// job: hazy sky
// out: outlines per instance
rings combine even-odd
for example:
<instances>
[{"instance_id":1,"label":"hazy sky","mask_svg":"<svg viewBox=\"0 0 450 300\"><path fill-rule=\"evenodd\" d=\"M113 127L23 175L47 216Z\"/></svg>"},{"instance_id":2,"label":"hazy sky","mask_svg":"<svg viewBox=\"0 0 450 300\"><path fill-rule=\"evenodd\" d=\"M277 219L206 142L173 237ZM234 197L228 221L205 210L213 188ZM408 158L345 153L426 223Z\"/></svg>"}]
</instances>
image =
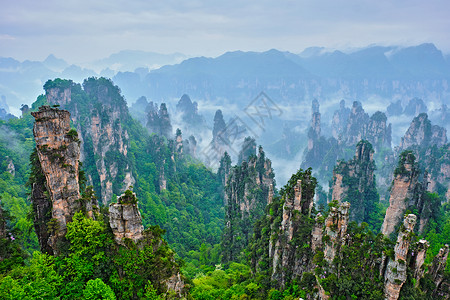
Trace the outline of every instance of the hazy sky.
<instances>
[{"instance_id":1,"label":"hazy sky","mask_svg":"<svg viewBox=\"0 0 450 300\"><path fill-rule=\"evenodd\" d=\"M0 0L0 56L13 57L21 60L26 59L43 60L50 52L71 62L78 63L104 57L124 49L133 49L166 53L179 52L191 55L215 56L231 50L251 50L260 51L275 48L298 53L308 46L322 46L341 49L365 46L372 44L389 45L413 45L425 42L432 42L445 53L450 53L450 1L446 0L309 0L289 0L269 1L265 0L243 1L188 0L184 1L170 0L49 0Z\"/></svg>"}]
</instances>

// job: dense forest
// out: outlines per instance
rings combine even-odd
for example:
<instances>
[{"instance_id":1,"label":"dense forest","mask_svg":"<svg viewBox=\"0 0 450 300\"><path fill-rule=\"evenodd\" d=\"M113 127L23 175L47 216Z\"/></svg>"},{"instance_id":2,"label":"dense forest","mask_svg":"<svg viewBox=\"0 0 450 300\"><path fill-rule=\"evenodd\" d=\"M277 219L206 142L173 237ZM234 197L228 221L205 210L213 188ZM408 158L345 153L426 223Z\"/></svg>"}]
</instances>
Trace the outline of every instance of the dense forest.
<instances>
[{"instance_id":1,"label":"dense forest","mask_svg":"<svg viewBox=\"0 0 450 300\"><path fill-rule=\"evenodd\" d=\"M228 152L222 151L218 172L206 167L196 154L194 138L183 139L183 128L173 130L165 103L159 109L152 103L144 118L144 125L131 115L119 88L110 79L90 77L80 84L64 79L48 80L44 86L45 95L39 95L31 107L23 107L21 117L0 121L0 299L338 299L450 299L450 265L448 261L450 238L450 209L448 185L450 175L450 149L445 130L433 125L423 113L414 118L398 149L390 150L390 130L382 113L369 117L358 103L354 103L355 118L345 117L351 128L327 140L321 135L318 103L313 103L312 122L308 133L309 143L302 166L284 186L276 187L270 159L251 137L246 138L237 164L233 165ZM319 184L318 179L330 182L327 193ZM364 119L364 135L357 126L357 118Z\"/></svg>"}]
</instances>

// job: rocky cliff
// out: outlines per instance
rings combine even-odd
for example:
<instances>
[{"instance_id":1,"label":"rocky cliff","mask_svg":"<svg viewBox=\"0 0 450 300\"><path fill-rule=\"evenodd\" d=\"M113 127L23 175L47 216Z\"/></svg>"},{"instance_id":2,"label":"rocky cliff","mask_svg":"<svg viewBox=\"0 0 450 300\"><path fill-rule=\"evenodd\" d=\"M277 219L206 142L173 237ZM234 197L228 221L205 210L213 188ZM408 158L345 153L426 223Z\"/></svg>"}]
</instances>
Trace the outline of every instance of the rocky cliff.
<instances>
[{"instance_id":1,"label":"rocky cliff","mask_svg":"<svg viewBox=\"0 0 450 300\"><path fill-rule=\"evenodd\" d=\"M104 78L89 78L83 82L83 87L70 81L57 79L47 82L45 86L47 101L51 104L59 105L71 113L71 119L78 132L81 143L81 161L85 164L89 183L93 185L96 192L100 197L102 203L110 202L114 193L119 194L135 182L127 156L128 150L128 132L123 127L123 123L130 119L125 101L121 95L118 87L113 85L111 81Z\"/></svg>"},{"instance_id":2,"label":"rocky cliff","mask_svg":"<svg viewBox=\"0 0 450 300\"><path fill-rule=\"evenodd\" d=\"M312 206L316 181L311 175L311 170L300 171L292 176L287 185L280 191L281 197L276 196L266 209L266 215L257 222L252 240L249 246L252 270L260 276L271 277L271 287L278 289L286 287L289 282L297 282L306 295L306 299L333 299L338 296L350 299L355 296L359 299L373 298L382 299L396 299L409 296L418 299L426 294L439 293L439 297L445 296L448 283L443 271L447 257L445 247L430 266L425 263L428 244L427 240L419 240L413 231L418 220L415 214L401 215L403 222L399 228L395 243L381 234L376 235L363 224L359 226L349 221L352 208L348 202L339 203L335 201L331 202L328 210L318 213ZM426 292L430 287L433 291Z\"/></svg>"},{"instance_id":3,"label":"rocky cliff","mask_svg":"<svg viewBox=\"0 0 450 300\"><path fill-rule=\"evenodd\" d=\"M42 249L46 249L45 243L53 249L53 252L57 252L58 248L57 242L65 235L67 228L67 223L71 221L74 213L82 209L82 202L78 201L81 198L79 184L79 167L80 149L77 131L70 129L70 113L65 110L61 110L47 106L41 106L38 112L31 113L35 119L33 130L36 143L37 154L39 161L41 171L45 178L44 186L37 181L33 186L32 194L35 210L35 216L39 224L39 232L44 233L43 235L38 235ZM92 203L85 203L86 207L84 207L88 214L92 214ZM46 221L46 213L51 211L52 219L42 225L42 221ZM48 200L44 193L45 190L48 194ZM43 232L46 229L49 236Z\"/></svg>"},{"instance_id":4,"label":"rocky cliff","mask_svg":"<svg viewBox=\"0 0 450 300\"><path fill-rule=\"evenodd\" d=\"M212 135L212 139L211 143L213 148L215 152L219 154L219 158L223 156L225 152L229 151L229 145L230 143L228 135L226 131L226 124L224 120L223 115L221 110L217 110L214 117L214 121Z\"/></svg>"},{"instance_id":5,"label":"rocky cliff","mask_svg":"<svg viewBox=\"0 0 450 300\"><path fill-rule=\"evenodd\" d=\"M332 135L337 141L339 138L344 132L350 113L350 109L345 106L345 100L341 100L339 110L335 111L333 116L332 123Z\"/></svg>"},{"instance_id":6,"label":"rocky cliff","mask_svg":"<svg viewBox=\"0 0 450 300\"><path fill-rule=\"evenodd\" d=\"M266 159L264 151L259 147L258 156L251 155L246 162L245 159L241 164L231 168L228 175L229 160L224 160L222 169L220 171L222 178L226 183L224 190L225 214L225 227L222 240L223 260L228 261L235 260L241 255L241 251L247 246L248 242L252 235L252 224L260 217L264 214L264 210L269 200L269 195L270 185L274 183L274 175L270 160Z\"/></svg>"},{"instance_id":7,"label":"rocky cliff","mask_svg":"<svg viewBox=\"0 0 450 300\"><path fill-rule=\"evenodd\" d=\"M338 139L340 145L350 146L355 145L361 140L368 140L374 147L377 151L382 149L391 147L391 125L387 123L387 118L384 113L377 111L370 117L364 110L360 102L355 101L348 116L346 123L339 136ZM344 121L339 121L338 124L340 124Z\"/></svg>"},{"instance_id":8,"label":"rocky cliff","mask_svg":"<svg viewBox=\"0 0 450 300\"><path fill-rule=\"evenodd\" d=\"M339 150L337 146L337 141L334 137L327 139L321 135L321 116L319 108L319 103L315 98L312 104L310 126L308 130L308 143L304 153L304 158L300 168L305 169L309 167L319 171L321 178L325 178L327 174L331 172L335 162L339 154Z\"/></svg>"},{"instance_id":9,"label":"rocky cliff","mask_svg":"<svg viewBox=\"0 0 450 300\"><path fill-rule=\"evenodd\" d=\"M111 203L109 206L109 223L113 233L115 241L119 244L124 244L124 239L129 239L136 243L143 238L143 232L144 228L142 224L142 219L138 207L136 195L129 190L117 198L117 203Z\"/></svg>"},{"instance_id":10,"label":"rocky cliff","mask_svg":"<svg viewBox=\"0 0 450 300\"><path fill-rule=\"evenodd\" d=\"M379 198L376 188L376 184L374 172L376 168L373 156L374 152L371 144L367 141L360 141L356 147L355 157L347 162L343 161L339 161L334 169L331 184L331 191L332 199L340 203L347 201L351 204L350 215L350 220L358 223L365 222L372 224L376 221L370 216L375 212Z\"/></svg>"},{"instance_id":11,"label":"rocky cliff","mask_svg":"<svg viewBox=\"0 0 450 300\"><path fill-rule=\"evenodd\" d=\"M417 218L414 214L409 214L404 219L402 228L400 229L394 249L394 258L390 258L388 262L384 276L385 280L385 287L384 291L385 295L385 299L392 300L399 299L400 291L407 278L407 259L409 248L411 244L411 238Z\"/></svg>"},{"instance_id":12,"label":"rocky cliff","mask_svg":"<svg viewBox=\"0 0 450 300\"><path fill-rule=\"evenodd\" d=\"M335 207L331 207L329 214L325 222L325 229L323 234L328 238L324 246L324 257L330 266L332 267L333 261L338 253L341 246L345 245L347 232L347 228L349 220L349 215L350 203L345 202Z\"/></svg>"},{"instance_id":13,"label":"rocky cliff","mask_svg":"<svg viewBox=\"0 0 450 300\"><path fill-rule=\"evenodd\" d=\"M349 154L351 149L362 140L366 140L371 143L376 153L383 153L384 156L378 158L380 169L384 171L385 164L390 166L388 160L391 148L391 125L387 123L387 118L385 114L381 112L377 112L370 116L364 111L360 102L355 101L352 106L351 110L345 107L345 101L341 101L339 110L335 111L332 122L332 137L327 139L321 133L321 116L318 110L318 103L313 104L311 120L311 125L308 131L308 145L305 151L303 161L301 165L302 168L312 167L321 181L328 181L332 174L333 167L338 159L350 159Z\"/></svg>"},{"instance_id":14,"label":"rocky cliff","mask_svg":"<svg viewBox=\"0 0 450 300\"><path fill-rule=\"evenodd\" d=\"M188 130L192 130L200 125L204 125L204 120L202 116L198 112L198 103L194 101L194 103L187 94L184 94L177 103L176 108L177 112L181 114L181 118Z\"/></svg>"},{"instance_id":15,"label":"rocky cliff","mask_svg":"<svg viewBox=\"0 0 450 300\"><path fill-rule=\"evenodd\" d=\"M146 127L149 129L150 133L156 133L157 135L166 137L168 139L173 139L172 132L172 127L170 117L165 103L161 103L160 107L158 112L156 104L154 106L153 102L150 102L147 111L148 110Z\"/></svg>"},{"instance_id":16,"label":"rocky cliff","mask_svg":"<svg viewBox=\"0 0 450 300\"><path fill-rule=\"evenodd\" d=\"M446 129L436 125L432 125L426 113L423 113L414 118L396 150L397 153L406 149L412 151L421 163L422 168L426 168L428 173L427 178L428 184L427 188L429 192L437 193L443 199L449 201L450 197L450 144L448 144Z\"/></svg>"},{"instance_id":17,"label":"rocky cliff","mask_svg":"<svg viewBox=\"0 0 450 300\"><path fill-rule=\"evenodd\" d=\"M431 278L435 286L433 293L434 296L439 296L445 299L450 299L450 284L449 279L445 280L444 275L444 270L445 270L449 254L449 245L446 244L443 248L440 249L438 254L437 254L428 270L428 274Z\"/></svg>"},{"instance_id":18,"label":"rocky cliff","mask_svg":"<svg viewBox=\"0 0 450 300\"><path fill-rule=\"evenodd\" d=\"M277 216L273 215L269 217L275 222L270 224L269 240L267 245L268 255L272 272L270 275L272 279L278 282L282 287L292 279L296 277L301 277L304 272L308 272L313 268L312 261L313 252L309 251L305 252L305 247L299 247L298 244L308 245L310 247L313 240L312 233L312 224L309 222L313 206L314 189L316 184L315 180L311 175L310 170L304 173L300 172L291 178L289 184L284 187L284 203L275 204L280 205L277 210ZM320 246L315 244L314 249ZM319 239L317 232L315 238Z\"/></svg>"},{"instance_id":19,"label":"rocky cliff","mask_svg":"<svg viewBox=\"0 0 450 300\"><path fill-rule=\"evenodd\" d=\"M425 215L428 203L425 203L424 198L424 193L426 190L426 181L424 182L414 154L410 151L406 151L401 154L397 167L394 172L394 178L391 189L389 202L382 228L382 233L388 236L396 230L396 228L400 223L404 213L409 208ZM426 218L421 218L421 224L422 222L420 233L423 229Z\"/></svg>"},{"instance_id":20,"label":"rocky cliff","mask_svg":"<svg viewBox=\"0 0 450 300\"><path fill-rule=\"evenodd\" d=\"M429 147L435 145L438 147L441 147L447 143L446 129L442 127L436 125L432 125L426 113L422 113L414 118L410 126L402 138L399 146L397 150L399 152L410 148L416 146L423 148Z\"/></svg>"}]
</instances>

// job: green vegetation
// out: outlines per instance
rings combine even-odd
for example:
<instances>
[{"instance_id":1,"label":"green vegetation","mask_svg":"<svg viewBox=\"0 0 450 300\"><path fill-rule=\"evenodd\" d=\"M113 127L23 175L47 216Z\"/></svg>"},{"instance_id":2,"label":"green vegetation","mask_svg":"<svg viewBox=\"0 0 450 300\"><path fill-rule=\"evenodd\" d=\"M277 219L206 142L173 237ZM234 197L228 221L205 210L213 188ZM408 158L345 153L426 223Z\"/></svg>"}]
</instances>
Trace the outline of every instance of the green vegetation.
<instances>
[{"instance_id":1,"label":"green vegetation","mask_svg":"<svg viewBox=\"0 0 450 300\"><path fill-rule=\"evenodd\" d=\"M6 233L0 237L0 299L172 299L178 296L166 290L165 282L180 270L189 298L200 299L293 299L315 297L320 288L333 299L383 299L384 279L380 267L383 258L394 258L394 242L373 231L379 221L376 188L367 189L368 211L360 225L352 222L348 225L347 232L333 261L327 262L325 246L333 244L333 236L324 234L320 240L323 244L312 250L313 229L325 227L329 211L325 208L326 193L318 186L311 169L297 171L266 208L261 218L253 216L239 226L249 232L249 245L241 247L239 260L229 260L221 265L225 245L221 239L224 229L223 177L232 161L226 156L218 175L189 156L176 153L173 140L149 134L146 129L128 115L126 105L119 88L106 78L88 78L82 85L59 79L47 82L43 88L71 89L72 102L60 106L70 111L77 111L76 120L68 136L83 139L84 167L80 172L81 203L86 203L103 196L99 172L99 162L104 163L109 170L113 166L118 171L114 177L110 171L105 177L112 183L113 199L106 199L92 220L81 209L67 225L67 233L57 255L41 254L35 232L44 228L54 232L60 230L51 215L46 215L44 224L35 224L29 196L33 182L45 187L45 178L41 171L32 133L33 119L30 115L0 123L0 195L1 199L0 230ZM130 172L135 180L132 190L128 189L120 201L127 204L139 204L145 230L143 239L136 244L128 238L117 244L108 223L107 204L123 193L126 172ZM430 220L423 236L410 235L413 250L418 239L425 237L430 242L425 269L429 268L432 258L444 244L450 244L450 207L448 203L441 206L442 192L435 194L426 193L424 199L429 205L425 213ZM432 278L428 274L418 283L409 269L401 295L402 299L426 299L435 288ZM294 186L302 179L302 212L292 211L292 239L287 242L287 234L281 230L286 197L294 197ZM104 136L98 140L87 132L94 117L99 119L99 132L107 127L112 130L112 138L108 141ZM274 264L273 252L277 242L285 250L287 265ZM315 191L319 192L321 218L314 207L309 214L309 202L303 200L314 198ZM32 110L37 110L40 105L49 104L42 94L32 106ZM445 159L445 150L435 148L432 156L437 159ZM264 170L264 158L256 162L256 173ZM412 258L398 263L409 268L413 263ZM42 189L42 202L49 201L48 191ZM261 196L261 190L256 187L250 191L257 198ZM402 153L401 159L409 161L412 154ZM355 190L348 195L348 201L358 196ZM362 183L349 179L349 186L357 186ZM450 272L448 264L443 280L448 280ZM231 216L232 221L241 222L237 213ZM114 118L112 110L121 112L120 118ZM404 174L407 170L397 168L396 174ZM126 151L120 150L119 142L127 146ZM338 230L338 224L331 224L329 229ZM238 237L242 232L231 232ZM239 187L243 188L244 179Z\"/></svg>"}]
</instances>

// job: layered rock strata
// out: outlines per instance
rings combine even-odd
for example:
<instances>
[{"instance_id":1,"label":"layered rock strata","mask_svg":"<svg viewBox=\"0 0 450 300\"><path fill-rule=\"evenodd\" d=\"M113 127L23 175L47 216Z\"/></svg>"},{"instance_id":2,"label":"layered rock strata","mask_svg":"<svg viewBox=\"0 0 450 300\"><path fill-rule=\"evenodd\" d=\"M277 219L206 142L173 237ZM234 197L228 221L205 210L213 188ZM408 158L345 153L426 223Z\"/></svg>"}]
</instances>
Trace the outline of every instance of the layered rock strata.
<instances>
[{"instance_id":1,"label":"layered rock strata","mask_svg":"<svg viewBox=\"0 0 450 300\"><path fill-rule=\"evenodd\" d=\"M420 171L415 161L415 155L411 152L404 152L399 161L399 163L394 173L395 177L391 189L389 203L381 230L383 234L388 236L395 231L396 228L401 221L403 215L409 206L413 206L421 210L420 207L423 203L422 199L424 190L424 184L420 182Z\"/></svg>"},{"instance_id":2,"label":"layered rock strata","mask_svg":"<svg viewBox=\"0 0 450 300\"><path fill-rule=\"evenodd\" d=\"M79 200L80 196L78 179L80 150L77 132L70 131L70 112L53 108L46 106L41 106L38 112L31 113L35 119L33 131L36 143L37 152L39 159L42 171L46 179L46 186L52 205L52 217L55 221L52 235L50 237L50 245L55 248L57 239L65 235L67 229L66 224L72 220L73 214L81 208ZM39 193L35 189L35 194Z\"/></svg>"},{"instance_id":3,"label":"layered rock strata","mask_svg":"<svg viewBox=\"0 0 450 300\"><path fill-rule=\"evenodd\" d=\"M137 201L136 195L130 191L126 191L126 193L117 198L117 203L111 203L109 206L109 223L113 233L115 241L119 244L124 244L124 239L129 239L136 243L143 238L143 232L144 228L142 224L142 220Z\"/></svg>"},{"instance_id":4,"label":"layered rock strata","mask_svg":"<svg viewBox=\"0 0 450 300\"><path fill-rule=\"evenodd\" d=\"M355 221L359 223L364 222L370 223L369 216L375 209L376 204L378 203L379 199L376 189L376 184L374 172L376 170L373 156L374 152L371 144L367 141L362 141L357 144L354 158L348 162L340 161L334 169L331 188L332 192L332 200L340 203L344 201L349 201L352 208L350 211L350 220Z\"/></svg>"},{"instance_id":5,"label":"layered rock strata","mask_svg":"<svg viewBox=\"0 0 450 300\"><path fill-rule=\"evenodd\" d=\"M397 239L397 242L394 248L394 259L390 258L384 275L385 283L385 299L390 300L394 300L399 299L400 291L407 278L407 258L409 249L411 242L411 235L413 234L413 230L417 220L417 216L410 214L404 218L403 226L399 232Z\"/></svg>"}]
</instances>

